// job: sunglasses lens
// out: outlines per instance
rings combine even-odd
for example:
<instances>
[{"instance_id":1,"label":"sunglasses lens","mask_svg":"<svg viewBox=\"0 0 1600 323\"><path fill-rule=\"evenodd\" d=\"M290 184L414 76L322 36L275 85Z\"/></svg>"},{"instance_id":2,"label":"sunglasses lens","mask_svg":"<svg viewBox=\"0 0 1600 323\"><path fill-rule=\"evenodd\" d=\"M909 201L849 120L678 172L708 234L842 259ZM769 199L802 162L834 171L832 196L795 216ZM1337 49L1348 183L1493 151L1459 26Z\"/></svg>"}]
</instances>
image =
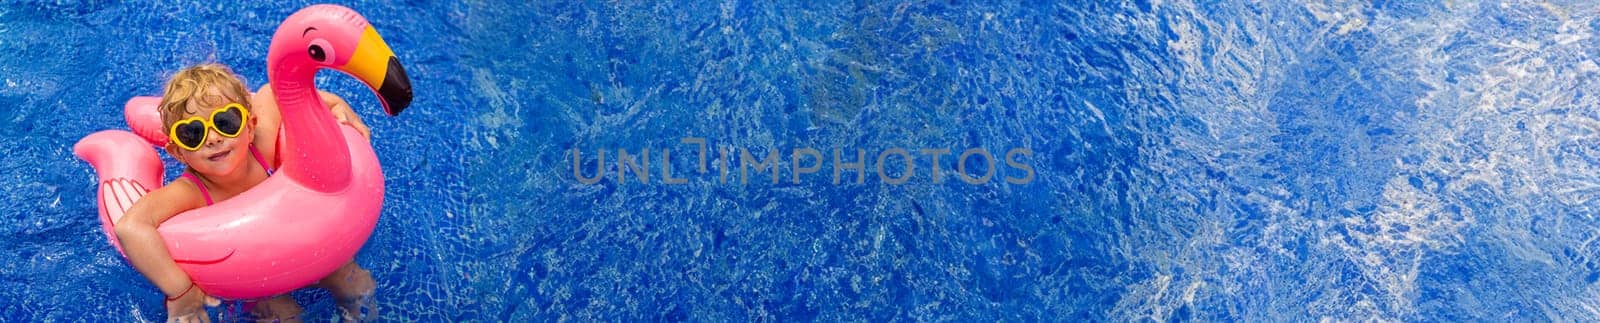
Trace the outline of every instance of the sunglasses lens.
<instances>
[{"instance_id":1,"label":"sunglasses lens","mask_svg":"<svg viewBox=\"0 0 1600 323\"><path fill-rule=\"evenodd\" d=\"M196 149L200 147L203 142L206 130L205 125L200 122L194 122L190 122L178 125L175 129L174 137L182 147L189 149Z\"/></svg>"},{"instance_id":2,"label":"sunglasses lens","mask_svg":"<svg viewBox=\"0 0 1600 323\"><path fill-rule=\"evenodd\" d=\"M243 119L243 113L240 107L230 107L225 110L214 115L212 123L221 134L232 137L237 136L242 129Z\"/></svg>"}]
</instances>

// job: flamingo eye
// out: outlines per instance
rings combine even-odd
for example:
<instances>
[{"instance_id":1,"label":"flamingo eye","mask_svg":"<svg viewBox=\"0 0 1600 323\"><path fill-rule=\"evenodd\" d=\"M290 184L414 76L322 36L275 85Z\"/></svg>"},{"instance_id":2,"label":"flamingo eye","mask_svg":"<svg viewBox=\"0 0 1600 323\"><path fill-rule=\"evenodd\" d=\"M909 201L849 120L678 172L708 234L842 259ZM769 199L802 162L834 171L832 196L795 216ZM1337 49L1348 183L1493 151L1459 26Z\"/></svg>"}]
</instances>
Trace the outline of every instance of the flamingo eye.
<instances>
[{"instance_id":1,"label":"flamingo eye","mask_svg":"<svg viewBox=\"0 0 1600 323\"><path fill-rule=\"evenodd\" d=\"M312 41L307 50L308 55L315 61L323 63L330 63L335 57L332 46L326 40L318 38Z\"/></svg>"},{"instance_id":2,"label":"flamingo eye","mask_svg":"<svg viewBox=\"0 0 1600 323\"><path fill-rule=\"evenodd\" d=\"M325 54L321 47L317 45L311 45L308 50L309 54L314 60L321 61L325 61Z\"/></svg>"}]
</instances>

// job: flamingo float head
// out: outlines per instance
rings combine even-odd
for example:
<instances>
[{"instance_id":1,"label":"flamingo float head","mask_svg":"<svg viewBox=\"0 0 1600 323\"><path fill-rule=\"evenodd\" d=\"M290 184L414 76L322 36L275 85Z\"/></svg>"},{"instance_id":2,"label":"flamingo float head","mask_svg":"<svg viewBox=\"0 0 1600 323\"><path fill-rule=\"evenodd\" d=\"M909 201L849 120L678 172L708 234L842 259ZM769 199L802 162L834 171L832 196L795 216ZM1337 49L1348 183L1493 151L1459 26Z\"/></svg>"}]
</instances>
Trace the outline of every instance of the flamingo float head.
<instances>
[{"instance_id":1,"label":"flamingo float head","mask_svg":"<svg viewBox=\"0 0 1600 323\"><path fill-rule=\"evenodd\" d=\"M275 84L282 82L289 87L310 88L315 72L322 68L330 68L352 75L373 89L381 99L385 112L392 116L397 115L411 103L412 89L408 76L390 48L363 16L351 9L335 5L315 5L296 12L283 22L273 37L268 54L269 77Z\"/></svg>"},{"instance_id":2,"label":"flamingo float head","mask_svg":"<svg viewBox=\"0 0 1600 323\"><path fill-rule=\"evenodd\" d=\"M363 16L348 8L335 5L315 5L297 11L279 25L268 50L268 78L282 115L282 135L286 145L280 148L283 163L279 174L316 191L333 192L343 190L351 184L351 160L345 135L336 123L317 93L314 82L316 71L325 68L337 70L354 76L376 92L387 115L396 115L409 105L413 96L411 85L406 73L390 48ZM381 185L381 177L375 182L363 182L362 185Z\"/></svg>"}]
</instances>

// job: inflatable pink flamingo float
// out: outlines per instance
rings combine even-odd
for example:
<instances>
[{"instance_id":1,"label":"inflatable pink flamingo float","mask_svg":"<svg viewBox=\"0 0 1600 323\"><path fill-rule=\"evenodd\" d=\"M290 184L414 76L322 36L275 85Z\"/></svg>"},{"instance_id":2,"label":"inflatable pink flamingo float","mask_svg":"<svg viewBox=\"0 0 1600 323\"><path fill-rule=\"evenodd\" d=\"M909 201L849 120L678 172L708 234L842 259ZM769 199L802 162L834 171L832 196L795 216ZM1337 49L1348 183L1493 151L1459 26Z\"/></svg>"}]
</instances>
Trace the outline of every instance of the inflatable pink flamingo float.
<instances>
[{"instance_id":1,"label":"inflatable pink flamingo float","mask_svg":"<svg viewBox=\"0 0 1600 323\"><path fill-rule=\"evenodd\" d=\"M319 98L314 85L314 74L326 67L348 73L374 89L387 113L394 116L410 104L412 94L408 77L387 44L362 16L347 7L319 5L299 10L284 21L274 35L268 53L268 80L282 112L279 170L267 180L244 193L211 206L182 213L162 224L158 230L178 264L205 293L223 298L244 299L271 296L309 285L349 261L373 232L381 207L385 182L376 155L365 138L350 127L339 125ZM118 130L99 131L78 141L73 152L92 165L99 179L98 197L100 220L110 242L121 251L113 229L128 207L149 191L163 184L161 161L151 144L166 144L154 103L159 98L141 97L129 101L125 112L131 128L139 134Z\"/></svg>"}]
</instances>

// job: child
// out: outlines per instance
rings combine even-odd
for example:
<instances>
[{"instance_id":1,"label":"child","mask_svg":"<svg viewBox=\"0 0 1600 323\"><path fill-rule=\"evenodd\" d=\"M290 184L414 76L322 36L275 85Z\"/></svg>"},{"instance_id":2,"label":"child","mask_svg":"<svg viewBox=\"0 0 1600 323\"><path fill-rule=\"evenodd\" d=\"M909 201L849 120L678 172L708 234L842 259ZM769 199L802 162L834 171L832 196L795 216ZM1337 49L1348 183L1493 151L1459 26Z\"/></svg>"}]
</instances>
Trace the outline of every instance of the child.
<instances>
[{"instance_id":1,"label":"child","mask_svg":"<svg viewBox=\"0 0 1600 323\"><path fill-rule=\"evenodd\" d=\"M163 222L180 213L229 199L266 180L274 167L279 116L272 93L265 88L252 99L240 80L225 67L217 64L203 64L178 71L166 85L159 108L163 126L171 139L165 148L169 155L188 166L181 176L137 201L115 225L115 232L131 264L165 294L168 321L209 321L203 306L218 303L198 289L172 258L156 228ZM314 285L330 290L347 320L377 315L370 297L376 286L369 273L351 261ZM301 310L289 295L282 295L247 306L257 319L297 321ZM338 119L368 133L359 119L342 99L324 92L322 98Z\"/></svg>"}]
</instances>

